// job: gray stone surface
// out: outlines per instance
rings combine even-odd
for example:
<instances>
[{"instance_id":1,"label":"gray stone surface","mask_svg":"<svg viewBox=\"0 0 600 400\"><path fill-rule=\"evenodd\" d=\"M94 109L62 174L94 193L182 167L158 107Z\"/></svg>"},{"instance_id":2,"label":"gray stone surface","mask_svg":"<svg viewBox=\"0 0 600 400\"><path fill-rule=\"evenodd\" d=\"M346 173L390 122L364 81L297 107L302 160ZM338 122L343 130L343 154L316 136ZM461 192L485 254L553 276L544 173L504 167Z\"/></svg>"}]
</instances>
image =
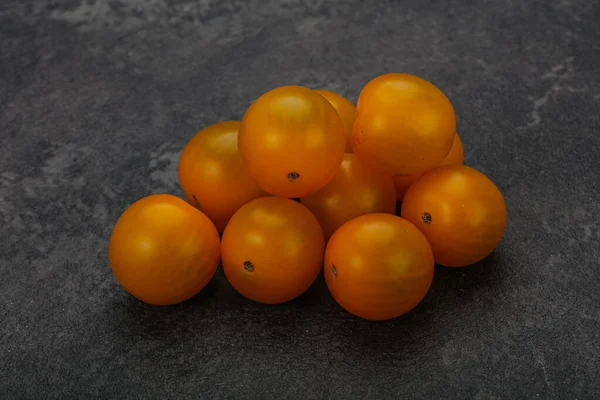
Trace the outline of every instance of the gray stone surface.
<instances>
[{"instance_id":1,"label":"gray stone surface","mask_svg":"<svg viewBox=\"0 0 600 400\"><path fill-rule=\"evenodd\" d=\"M600 161L600 4L596 1L438 1L254 0L1 1L0 5L0 398L233 398L237 399L328 398L600 398ZM202 294L178 306L160 308L144 305L126 294L113 279L107 259L107 244L114 221L129 204L148 193L181 193L176 178L177 157L185 142L200 128L223 119L240 118L251 101L272 87L291 83L337 91L355 101L363 84L376 75L393 71L411 72L431 80L449 95L459 116L458 127L466 148L466 162L488 174L505 194L510 219L499 249L483 262L467 269L437 268L433 287L423 303L406 316L380 324L359 320L336 306L321 278L304 296L287 304L268 307L245 300L230 287L220 270Z\"/></svg>"}]
</instances>

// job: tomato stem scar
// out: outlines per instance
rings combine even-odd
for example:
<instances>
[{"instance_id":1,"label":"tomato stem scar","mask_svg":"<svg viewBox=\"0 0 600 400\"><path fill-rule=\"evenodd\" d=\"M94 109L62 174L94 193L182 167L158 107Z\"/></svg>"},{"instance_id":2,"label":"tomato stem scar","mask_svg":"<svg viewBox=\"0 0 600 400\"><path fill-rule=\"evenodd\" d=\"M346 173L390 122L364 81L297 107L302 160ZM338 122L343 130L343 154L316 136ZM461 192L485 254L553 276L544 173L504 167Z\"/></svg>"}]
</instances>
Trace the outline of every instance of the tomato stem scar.
<instances>
[{"instance_id":1,"label":"tomato stem scar","mask_svg":"<svg viewBox=\"0 0 600 400\"><path fill-rule=\"evenodd\" d=\"M337 270L334 264L332 264L331 268L331 272L334 278L337 278Z\"/></svg>"},{"instance_id":2,"label":"tomato stem scar","mask_svg":"<svg viewBox=\"0 0 600 400\"><path fill-rule=\"evenodd\" d=\"M430 224L432 220L432 217L430 213L426 212L425 212L422 217L423 222L426 224Z\"/></svg>"},{"instance_id":3,"label":"tomato stem scar","mask_svg":"<svg viewBox=\"0 0 600 400\"><path fill-rule=\"evenodd\" d=\"M290 172L288 175L288 180L293 181L297 180L300 176L297 172Z\"/></svg>"},{"instance_id":4,"label":"tomato stem scar","mask_svg":"<svg viewBox=\"0 0 600 400\"><path fill-rule=\"evenodd\" d=\"M243 265L245 270L248 272L252 272L254 271L254 267L253 263L249 261L245 261Z\"/></svg>"}]
</instances>

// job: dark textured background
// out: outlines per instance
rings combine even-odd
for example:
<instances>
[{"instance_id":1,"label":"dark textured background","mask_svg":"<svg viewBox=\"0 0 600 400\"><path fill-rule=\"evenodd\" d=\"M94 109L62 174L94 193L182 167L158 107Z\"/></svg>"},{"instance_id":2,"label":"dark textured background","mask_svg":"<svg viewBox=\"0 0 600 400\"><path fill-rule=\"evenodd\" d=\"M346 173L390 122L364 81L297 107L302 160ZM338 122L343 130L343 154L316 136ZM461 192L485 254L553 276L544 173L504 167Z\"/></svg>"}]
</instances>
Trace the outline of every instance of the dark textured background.
<instances>
[{"instance_id":1,"label":"dark textured background","mask_svg":"<svg viewBox=\"0 0 600 400\"><path fill-rule=\"evenodd\" d=\"M598 398L600 394L600 204L600 3L593 1L433 1L205 0L65 1L0 1L0 398L207 398L266 399L289 398ZM331 298L321 278L304 296L287 304L267 307L246 300L231 289L220 270L202 294L180 305L162 308L147 306L127 295L114 280L107 259L107 244L113 224L127 205L147 194L165 192L181 195L175 175L179 152L195 131L220 120L241 117L246 107L263 92L278 85L297 84L337 91L355 101L363 84L376 75L393 71L409 72L430 79L449 95L459 116L458 129L466 147L466 162L488 174L504 192L510 217L505 237L495 252L483 262L467 269L438 269L429 295L411 314L381 324L359 320L342 310Z\"/></svg>"}]
</instances>

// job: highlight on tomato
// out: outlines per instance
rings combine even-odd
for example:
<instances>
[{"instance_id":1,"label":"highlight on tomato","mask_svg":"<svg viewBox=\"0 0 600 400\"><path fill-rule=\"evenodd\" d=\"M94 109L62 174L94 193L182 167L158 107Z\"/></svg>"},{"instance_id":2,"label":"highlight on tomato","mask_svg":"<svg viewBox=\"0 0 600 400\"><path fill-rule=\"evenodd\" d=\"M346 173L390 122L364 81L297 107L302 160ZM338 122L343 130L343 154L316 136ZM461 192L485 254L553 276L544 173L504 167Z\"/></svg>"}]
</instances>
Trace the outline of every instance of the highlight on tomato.
<instances>
[{"instance_id":1,"label":"highlight on tomato","mask_svg":"<svg viewBox=\"0 0 600 400\"><path fill-rule=\"evenodd\" d=\"M305 196L325 186L338 171L343 157L346 139L342 122L333 106L322 96L313 90L298 86L284 86L272 90L264 94L251 105L243 117L238 138L238 148L246 169L262 189L271 194L284 197L295 198Z\"/></svg>"},{"instance_id":2,"label":"highlight on tomato","mask_svg":"<svg viewBox=\"0 0 600 400\"><path fill-rule=\"evenodd\" d=\"M156 194L138 200L125 210L113 228L109 244L109 259L113 273L118 282L133 296L144 302L155 305L167 305L179 303L197 294L212 278L217 268L220 257L220 244L219 235L215 227L208 217L178 197L166 194Z\"/></svg>"},{"instance_id":3,"label":"highlight on tomato","mask_svg":"<svg viewBox=\"0 0 600 400\"><path fill-rule=\"evenodd\" d=\"M341 226L346 222L360 215L371 213L394 213L396 205L396 194L392 177L386 174L382 174L372 169L362 162L353 154L345 154L338 174L323 188L314 193L301 198L300 202L313 212L319 221L327 239Z\"/></svg>"},{"instance_id":4,"label":"highlight on tomato","mask_svg":"<svg viewBox=\"0 0 600 400\"><path fill-rule=\"evenodd\" d=\"M431 285L434 272L434 260L431 247L423 234L409 221L391 214L366 214L350 220L334 233L328 243L325 254L324 272L328 288L336 301L349 312L363 318L373 320L384 320L397 317L413 309L426 295Z\"/></svg>"},{"instance_id":5,"label":"highlight on tomato","mask_svg":"<svg viewBox=\"0 0 600 400\"><path fill-rule=\"evenodd\" d=\"M359 96L356 111L356 116L351 138L354 151L361 159L375 167L394 175L413 175L422 173L440 164L450 151L456 129L456 117L451 103L441 90L428 81L413 75L398 73L392 73L376 77L365 85Z\"/></svg>"},{"instance_id":6,"label":"highlight on tomato","mask_svg":"<svg viewBox=\"0 0 600 400\"><path fill-rule=\"evenodd\" d=\"M500 191L494 183L482 173L471 167L461 165L438 167L426 173L410 187L403 200L401 215L420 229L428 239L432 247L436 262L444 266L459 267L473 264L483 259L494 250L502 238L507 222L507 213L504 199Z\"/></svg>"},{"instance_id":7,"label":"highlight on tomato","mask_svg":"<svg viewBox=\"0 0 600 400\"><path fill-rule=\"evenodd\" d=\"M223 269L228 280L235 289L244 296L259 303L272 304L287 302L300 295L310 287L318 275L322 266L325 243L323 232L315 216L305 207L296 201L286 198L270 196L253 200L242 207L232 217L223 234L221 251Z\"/></svg>"},{"instance_id":8,"label":"highlight on tomato","mask_svg":"<svg viewBox=\"0 0 600 400\"><path fill-rule=\"evenodd\" d=\"M455 133L452 147L450 151L443 161L437 166L454 165L461 165L464 161L464 150L462 142L458 134ZM395 184L397 200L402 201L408 189L422 174L418 174L416 175L398 175L394 177L394 184Z\"/></svg>"},{"instance_id":9,"label":"highlight on tomato","mask_svg":"<svg viewBox=\"0 0 600 400\"><path fill-rule=\"evenodd\" d=\"M314 90L326 99L335 109L342 121L346 137L346 144L345 153L353 153L351 140L350 140L355 117L356 108L355 108L354 104L344 97L334 92L327 90Z\"/></svg>"},{"instance_id":10,"label":"highlight on tomato","mask_svg":"<svg viewBox=\"0 0 600 400\"><path fill-rule=\"evenodd\" d=\"M213 221L219 232L223 232L230 218L241 206L254 199L266 195L251 176L246 172L237 149L238 132L240 125L240 121L225 121L204 128L191 139L184 148L179 160L178 173L180 184L188 201L204 213Z\"/></svg>"}]
</instances>

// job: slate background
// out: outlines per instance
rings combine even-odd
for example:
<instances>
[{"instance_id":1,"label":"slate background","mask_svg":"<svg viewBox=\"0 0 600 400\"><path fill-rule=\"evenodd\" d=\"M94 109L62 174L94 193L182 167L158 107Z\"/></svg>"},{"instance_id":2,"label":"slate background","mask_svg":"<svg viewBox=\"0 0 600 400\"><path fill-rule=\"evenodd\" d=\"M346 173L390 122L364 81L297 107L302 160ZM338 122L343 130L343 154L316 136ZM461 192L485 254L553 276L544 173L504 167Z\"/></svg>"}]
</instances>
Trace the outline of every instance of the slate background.
<instances>
[{"instance_id":1,"label":"slate background","mask_svg":"<svg viewBox=\"0 0 600 400\"><path fill-rule=\"evenodd\" d=\"M600 189L600 3L591 1L447 1L191 0L71 1L0 1L0 372L0 398L234 398L238 399L323 398L550 398L590 399L600 397L600 226L598 222ZM337 91L355 101L363 84L376 75L393 71L409 72L430 79L449 95L459 116L458 129L466 147L466 162L488 174L505 194L510 220L502 243L488 259L467 269L438 268L429 296L411 313L392 321L376 323L359 320L335 305L321 277L305 295L289 304L268 307L249 302L233 291L220 270L202 294L183 304L162 308L146 306L126 294L113 279L107 259L107 244L113 224L128 204L149 193L181 193L175 176L179 152L189 138L202 127L224 119L240 118L248 104L262 93L278 85L297 84Z\"/></svg>"}]
</instances>

